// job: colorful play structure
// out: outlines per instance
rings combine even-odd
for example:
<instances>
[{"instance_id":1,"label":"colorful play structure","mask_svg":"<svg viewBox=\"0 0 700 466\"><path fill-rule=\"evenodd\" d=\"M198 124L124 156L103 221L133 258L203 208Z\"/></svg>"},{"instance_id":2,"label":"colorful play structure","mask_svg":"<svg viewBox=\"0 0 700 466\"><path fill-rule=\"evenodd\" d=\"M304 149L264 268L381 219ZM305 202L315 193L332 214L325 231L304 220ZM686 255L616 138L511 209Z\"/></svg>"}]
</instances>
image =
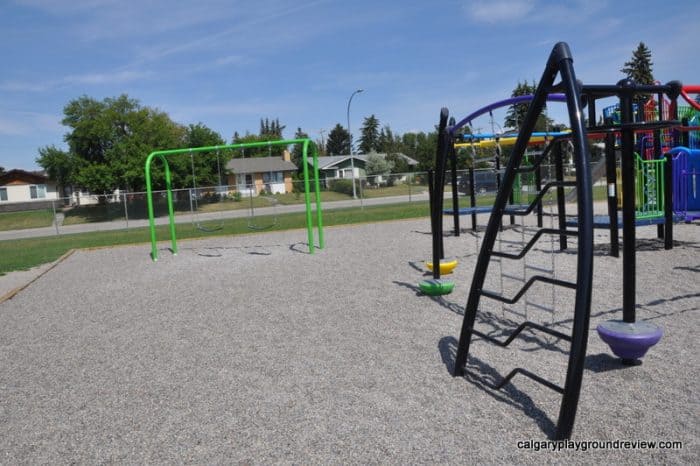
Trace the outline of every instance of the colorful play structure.
<instances>
[{"instance_id":1,"label":"colorful play structure","mask_svg":"<svg viewBox=\"0 0 700 466\"><path fill-rule=\"evenodd\" d=\"M700 107L688 94L700 92L700 86L684 86L676 80L665 84L643 85L626 79L612 85L587 85L577 81L568 44L558 42L552 50L534 95L507 99L482 108L453 124L445 126L448 110L441 110L435 175L436 185L430 189L437 198L431 205L431 220L433 228L433 264L445 255L440 240L443 213L440 181L445 179L446 160L456 144L465 144L461 129L475 118L500 107L529 101L528 110L499 185L482 241L467 300L454 365L454 376L465 376L468 372L466 365L474 335L484 342L506 348L524 329L531 329L569 343L568 359L564 386L559 385L519 366L496 383L469 372L485 386L498 391L517 375L525 376L562 395L554 439L568 439L573 430L585 362L591 307L593 260L593 228L606 226L611 232L611 242L617 247L619 225L624 239L622 251L622 318L604 322L597 327L598 333L624 365L634 365L662 337L662 330L652 323L636 320L636 227L645 224L657 224L666 248L672 247L672 226L678 220L692 221L697 218L700 173L699 148L690 145L700 128L688 123L699 114L691 112L679 117L678 98L686 99L696 113ZM573 309L562 319L572 323L570 334L525 318L505 340L494 337L494 332L483 332L475 327L477 313L484 312L481 305L482 298L512 306L524 297L536 282L552 285L552 312L564 312L563 304L554 302L561 294L553 290L563 288L573 291ZM559 237L559 249L567 249L567 238L576 237L575 278L567 280L558 278L555 270L522 277L522 287L512 297L484 287L491 261L524 261L542 236ZM542 199L553 192L556 198L556 226L543 227L540 214L535 222L536 230L527 243L523 238L520 252L496 250L494 246L501 233L504 216L528 217L541 212ZM551 137L543 151L525 161L535 125L547 101L565 102L569 119L570 133ZM607 223L597 223L593 210L593 175L590 160L589 142L591 138L604 141L608 213ZM535 199L524 206L514 204L512 194L523 174L537 174L545 157L554 158L555 178L544 182L535 175ZM563 177L563 156L565 144L573 154L575 181ZM616 105L606 112L602 124L597 123L596 102L612 98L617 100ZM453 214L457 233L459 214L482 213L474 206L461 209L455 204L448 212ZM567 222L566 203L576 201L576 220ZM644 106L635 104L640 94L649 96ZM585 109L591 126L584 125ZM574 195L568 199L565 190Z\"/></svg>"},{"instance_id":2,"label":"colorful play structure","mask_svg":"<svg viewBox=\"0 0 700 466\"><path fill-rule=\"evenodd\" d=\"M162 164L165 177L166 194L168 210L171 251L175 256L179 250L177 246L171 172L167 157L188 154L192 157L200 153L216 154L217 158L220 151L262 147L301 145L305 195L307 232L309 253L313 254L316 247L323 249L324 243L319 174L318 167L318 151L313 141L307 138L296 139L211 146L154 151L148 155L145 164L145 175L147 190L147 200L151 246L151 257L153 261L158 261L157 237L154 210L152 179L152 168L154 160L159 160ZM314 242L314 226L310 190L310 177L308 160L309 152L313 158L313 179L315 194L315 209L318 240L317 247Z\"/></svg>"}]
</instances>

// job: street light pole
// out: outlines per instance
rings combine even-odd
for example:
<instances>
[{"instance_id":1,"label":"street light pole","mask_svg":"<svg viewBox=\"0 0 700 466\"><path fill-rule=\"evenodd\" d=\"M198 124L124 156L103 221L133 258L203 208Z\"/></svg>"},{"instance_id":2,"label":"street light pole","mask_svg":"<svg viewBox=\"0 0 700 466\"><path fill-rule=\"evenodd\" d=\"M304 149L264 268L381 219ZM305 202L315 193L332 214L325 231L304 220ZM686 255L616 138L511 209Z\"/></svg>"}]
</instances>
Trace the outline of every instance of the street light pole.
<instances>
[{"instance_id":1,"label":"street light pole","mask_svg":"<svg viewBox=\"0 0 700 466\"><path fill-rule=\"evenodd\" d=\"M350 129L350 108L351 102L354 96L359 93L363 92L363 89L356 89L351 95L348 101L347 108L347 126L349 145L349 153L351 162L352 178L352 184L353 198L356 199L355 175L354 166L354 160L352 152L352 135Z\"/></svg>"}]
</instances>

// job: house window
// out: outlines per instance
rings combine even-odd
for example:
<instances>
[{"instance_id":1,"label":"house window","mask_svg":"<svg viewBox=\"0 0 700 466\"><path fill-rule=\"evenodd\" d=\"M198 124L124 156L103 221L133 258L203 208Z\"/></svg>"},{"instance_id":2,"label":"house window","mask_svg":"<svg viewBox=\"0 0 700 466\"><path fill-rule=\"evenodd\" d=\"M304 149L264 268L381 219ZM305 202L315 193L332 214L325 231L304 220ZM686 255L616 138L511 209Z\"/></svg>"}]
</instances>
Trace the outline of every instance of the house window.
<instances>
[{"instance_id":1,"label":"house window","mask_svg":"<svg viewBox=\"0 0 700 466\"><path fill-rule=\"evenodd\" d=\"M0 201L7 201L8 199L7 190L8 189L3 187L1 188L0 189Z\"/></svg>"},{"instance_id":2,"label":"house window","mask_svg":"<svg viewBox=\"0 0 700 466\"><path fill-rule=\"evenodd\" d=\"M271 172L263 173L263 182L266 183L283 183L284 179L283 172L279 171L275 172Z\"/></svg>"},{"instance_id":3,"label":"house window","mask_svg":"<svg viewBox=\"0 0 700 466\"><path fill-rule=\"evenodd\" d=\"M42 184L40 185L30 185L30 198L33 199L41 199L46 198L46 186Z\"/></svg>"}]
</instances>

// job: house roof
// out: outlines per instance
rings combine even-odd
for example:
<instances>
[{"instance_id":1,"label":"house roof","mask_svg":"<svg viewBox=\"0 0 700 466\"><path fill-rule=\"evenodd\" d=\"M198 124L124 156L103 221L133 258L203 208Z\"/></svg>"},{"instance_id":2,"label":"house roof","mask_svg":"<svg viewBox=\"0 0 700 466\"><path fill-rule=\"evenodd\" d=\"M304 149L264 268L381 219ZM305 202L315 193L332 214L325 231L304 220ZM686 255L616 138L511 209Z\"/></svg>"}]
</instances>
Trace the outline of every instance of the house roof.
<instances>
[{"instance_id":1,"label":"house roof","mask_svg":"<svg viewBox=\"0 0 700 466\"><path fill-rule=\"evenodd\" d=\"M258 173L282 171L293 171L297 170L296 165L290 161L283 160L282 157L254 157L252 158L239 158L233 159L226 164L226 169L234 173L239 174Z\"/></svg>"},{"instance_id":2,"label":"house roof","mask_svg":"<svg viewBox=\"0 0 700 466\"><path fill-rule=\"evenodd\" d=\"M43 184L47 182L48 178L43 171L27 171L20 169L13 169L4 173L0 178L0 185L8 185L6 184L21 182L30 184L34 183Z\"/></svg>"},{"instance_id":3,"label":"house roof","mask_svg":"<svg viewBox=\"0 0 700 466\"><path fill-rule=\"evenodd\" d=\"M338 155L336 156L328 156L318 157L319 165L319 170L330 169L339 164L351 158L350 155ZM419 163L415 160L401 153L397 153L397 155L405 160L410 166L414 166ZM351 156L354 160L366 163L368 154L356 154ZM375 153L377 156L386 157L387 153ZM313 159L309 158L307 162L313 166Z\"/></svg>"}]
</instances>

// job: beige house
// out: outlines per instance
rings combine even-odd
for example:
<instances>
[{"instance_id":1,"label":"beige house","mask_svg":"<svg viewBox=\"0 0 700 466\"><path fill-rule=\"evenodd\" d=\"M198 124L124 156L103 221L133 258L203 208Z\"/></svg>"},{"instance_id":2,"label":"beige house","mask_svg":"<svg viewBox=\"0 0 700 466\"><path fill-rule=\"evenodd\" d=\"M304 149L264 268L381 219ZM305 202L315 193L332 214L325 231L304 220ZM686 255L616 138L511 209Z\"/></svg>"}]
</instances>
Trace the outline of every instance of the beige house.
<instances>
[{"instance_id":1,"label":"beige house","mask_svg":"<svg viewBox=\"0 0 700 466\"><path fill-rule=\"evenodd\" d=\"M36 202L59 199L55 183L48 179L43 172L32 172L19 169L12 169L0 176L0 203L31 202Z\"/></svg>"},{"instance_id":2,"label":"beige house","mask_svg":"<svg viewBox=\"0 0 700 466\"><path fill-rule=\"evenodd\" d=\"M227 176L227 184L245 196L257 195L263 192L274 194L290 193L293 189L292 176L297 170L296 165L291 162L289 152L285 151L283 157L272 157L236 158L228 162L226 166Z\"/></svg>"}]
</instances>

